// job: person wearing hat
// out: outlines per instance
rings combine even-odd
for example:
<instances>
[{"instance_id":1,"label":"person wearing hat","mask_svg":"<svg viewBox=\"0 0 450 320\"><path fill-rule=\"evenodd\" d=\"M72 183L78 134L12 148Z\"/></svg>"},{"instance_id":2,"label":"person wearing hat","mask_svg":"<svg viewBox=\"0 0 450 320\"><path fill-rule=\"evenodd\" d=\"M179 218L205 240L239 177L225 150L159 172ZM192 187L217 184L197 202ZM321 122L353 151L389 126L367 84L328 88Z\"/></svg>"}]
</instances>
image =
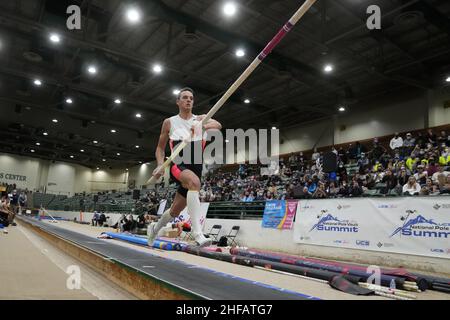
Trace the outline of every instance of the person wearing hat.
<instances>
[{"instance_id":1,"label":"person wearing hat","mask_svg":"<svg viewBox=\"0 0 450 320\"><path fill-rule=\"evenodd\" d=\"M411 133L407 133L406 136L406 137L403 141L402 155L404 156L411 153L415 146L415 139L413 138Z\"/></svg>"}]
</instances>

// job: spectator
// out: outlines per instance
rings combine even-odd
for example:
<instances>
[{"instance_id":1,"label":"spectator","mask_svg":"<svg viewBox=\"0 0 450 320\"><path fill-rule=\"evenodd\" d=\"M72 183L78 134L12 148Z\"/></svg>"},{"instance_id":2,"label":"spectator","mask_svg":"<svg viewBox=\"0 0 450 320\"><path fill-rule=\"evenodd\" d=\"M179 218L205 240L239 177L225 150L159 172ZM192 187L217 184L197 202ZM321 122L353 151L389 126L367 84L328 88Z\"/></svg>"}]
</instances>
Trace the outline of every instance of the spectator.
<instances>
[{"instance_id":1,"label":"spectator","mask_svg":"<svg viewBox=\"0 0 450 320\"><path fill-rule=\"evenodd\" d=\"M328 195L325 189L325 184L323 182L319 182L319 186L316 190L313 195L313 198L318 198L316 199L323 198L327 198Z\"/></svg>"},{"instance_id":2,"label":"spectator","mask_svg":"<svg viewBox=\"0 0 450 320\"><path fill-rule=\"evenodd\" d=\"M18 201L19 199L19 206L20 214L22 214L23 207L24 208L26 208L27 204L27 196L25 192L23 190L20 194Z\"/></svg>"},{"instance_id":3,"label":"spectator","mask_svg":"<svg viewBox=\"0 0 450 320\"><path fill-rule=\"evenodd\" d=\"M359 185L357 181L353 181L353 182L349 189L349 196L353 197L357 197L362 195L363 194L363 190L361 186Z\"/></svg>"},{"instance_id":4,"label":"spectator","mask_svg":"<svg viewBox=\"0 0 450 320\"><path fill-rule=\"evenodd\" d=\"M410 154L413 149L415 146L415 139L413 138L411 133L407 133L406 136L405 140L403 141L404 153L405 154Z\"/></svg>"},{"instance_id":5,"label":"spectator","mask_svg":"<svg viewBox=\"0 0 450 320\"><path fill-rule=\"evenodd\" d=\"M246 191L242 197L241 200L243 202L251 202L255 199L254 198L251 194L250 196L250 192Z\"/></svg>"},{"instance_id":6,"label":"spectator","mask_svg":"<svg viewBox=\"0 0 450 320\"><path fill-rule=\"evenodd\" d=\"M107 216L102 212L101 212L99 217L98 220L98 224L100 227L104 227L103 226L106 222L109 217L105 217Z\"/></svg>"},{"instance_id":7,"label":"spectator","mask_svg":"<svg viewBox=\"0 0 450 320\"><path fill-rule=\"evenodd\" d=\"M441 165L438 165L437 168L438 170L432 176L432 181L436 183L438 182L438 178L439 176L443 176L445 179L448 175L449 177L450 172L448 171L444 171L445 167Z\"/></svg>"},{"instance_id":8,"label":"spectator","mask_svg":"<svg viewBox=\"0 0 450 320\"><path fill-rule=\"evenodd\" d=\"M334 198L337 197L338 193L339 193L339 189L336 185L334 181L332 181L329 186L327 192L328 193L330 197Z\"/></svg>"},{"instance_id":9,"label":"spectator","mask_svg":"<svg viewBox=\"0 0 450 320\"><path fill-rule=\"evenodd\" d=\"M94 211L93 217L91 222L92 224L92 226L97 226L98 224L98 223L100 216L97 212L98 211Z\"/></svg>"},{"instance_id":10,"label":"spectator","mask_svg":"<svg viewBox=\"0 0 450 320\"><path fill-rule=\"evenodd\" d=\"M442 130L436 140L437 140L437 144L440 145L444 145L444 146L446 145L448 141L448 137L445 131L443 130Z\"/></svg>"},{"instance_id":11,"label":"spectator","mask_svg":"<svg viewBox=\"0 0 450 320\"><path fill-rule=\"evenodd\" d=\"M432 182L433 181L429 178L427 178L426 183L422 188L420 192L420 195L438 195L440 192L438 186Z\"/></svg>"},{"instance_id":12,"label":"spectator","mask_svg":"<svg viewBox=\"0 0 450 320\"><path fill-rule=\"evenodd\" d=\"M378 143L378 139L375 138L373 144L372 149L370 152L370 157L372 161L379 160L382 154L387 151L382 145Z\"/></svg>"},{"instance_id":13,"label":"spectator","mask_svg":"<svg viewBox=\"0 0 450 320\"><path fill-rule=\"evenodd\" d=\"M440 193L443 194L450 194L450 175L448 175L445 180L445 183L441 183L443 184L440 186Z\"/></svg>"},{"instance_id":14,"label":"spectator","mask_svg":"<svg viewBox=\"0 0 450 320\"><path fill-rule=\"evenodd\" d=\"M319 160L320 154L317 150L317 148L314 148L314 153L312 155L312 159L311 157L312 161L314 161L315 162L318 158Z\"/></svg>"},{"instance_id":15,"label":"spectator","mask_svg":"<svg viewBox=\"0 0 450 320\"><path fill-rule=\"evenodd\" d=\"M309 179L305 185L304 189L303 190L303 195L306 197L312 197L315 192L317 187L316 183L314 183L312 179Z\"/></svg>"},{"instance_id":16,"label":"spectator","mask_svg":"<svg viewBox=\"0 0 450 320\"><path fill-rule=\"evenodd\" d=\"M399 134L397 131L394 136L390 141L390 147L392 150L399 149L403 147L403 139Z\"/></svg>"},{"instance_id":17,"label":"spectator","mask_svg":"<svg viewBox=\"0 0 450 320\"><path fill-rule=\"evenodd\" d=\"M441 166L445 166L450 164L450 154L449 147L445 147L447 148L444 148L439 157L439 163Z\"/></svg>"},{"instance_id":18,"label":"spectator","mask_svg":"<svg viewBox=\"0 0 450 320\"><path fill-rule=\"evenodd\" d=\"M10 202L10 208L13 213L16 214L18 213L19 205L19 195L17 191L18 190L13 190L12 195Z\"/></svg>"},{"instance_id":19,"label":"spectator","mask_svg":"<svg viewBox=\"0 0 450 320\"><path fill-rule=\"evenodd\" d=\"M381 190L381 193L386 194L387 194L392 190L398 185L398 181L396 177L393 174L391 170L387 170L385 174L382 179L382 183L386 183L386 187Z\"/></svg>"},{"instance_id":20,"label":"spectator","mask_svg":"<svg viewBox=\"0 0 450 320\"><path fill-rule=\"evenodd\" d=\"M436 146L437 144L437 137L434 133L432 129L428 129L427 132L425 143L429 143L433 146Z\"/></svg>"},{"instance_id":21,"label":"spectator","mask_svg":"<svg viewBox=\"0 0 450 320\"><path fill-rule=\"evenodd\" d=\"M423 136L421 132L420 133L419 131L418 136L416 140L416 146L420 149L425 148L426 142L427 141L425 137Z\"/></svg>"},{"instance_id":22,"label":"spectator","mask_svg":"<svg viewBox=\"0 0 450 320\"><path fill-rule=\"evenodd\" d=\"M417 165L417 173L414 174L414 177L417 182L421 185L425 185L428 177L428 172L424 170L424 166L423 165L419 165L418 167Z\"/></svg>"},{"instance_id":23,"label":"spectator","mask_svg":"<svg viewBox=\"0 0 450 320\"><path fill-rule=\"evenodd\" d=\"M421 188L420 186L416 181L415 177L414 176L410 176L407 183L403 186L403 195L419 195L420 190L421 192Z\"/></svg>"},{"instance_id":24,"label":"spectator","mask_svg":"<svg viewBox=\"0 0 450 320\"><path fill-rule=\"evenodd\" d=\"M344 181L346 180L342 181L342 185L340 187L338 195L341 197L346 197L348 196L350 191L349 188L349 187L346 181Z\"/></svg>"}]
</instances>

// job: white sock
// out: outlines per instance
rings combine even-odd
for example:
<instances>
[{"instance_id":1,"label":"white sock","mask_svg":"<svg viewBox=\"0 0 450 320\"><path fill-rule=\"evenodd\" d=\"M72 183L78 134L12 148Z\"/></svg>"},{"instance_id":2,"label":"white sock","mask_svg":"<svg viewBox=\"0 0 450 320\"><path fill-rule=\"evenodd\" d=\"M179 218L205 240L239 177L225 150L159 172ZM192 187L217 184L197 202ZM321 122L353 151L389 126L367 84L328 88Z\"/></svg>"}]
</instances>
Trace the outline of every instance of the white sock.
<instances>
[{"instance_id":1,"label":"white sock","mask_svg":"<svg viewBox=\"0 0 450 320\"><path fill-rule=\"evenodd\" d=\"M162 215L158 221L155 227L154 231L155 231L157 235L158 233L161 229L162 228L166 226L168 222L170 222L173 218L170 213L170 209L167 209Z\"/></svg>"},{"instance_id":2,"label":"white sock","mask_svg":"<svg viewBox=\"0 0 450 320\"><path fill-rule=\"evenodd\" d=\"M201 206L199 196L199 192L197 191L188 191L187 196L187 209L188 213L191 218L192 229L195 235L196 234L203 234L202 231L202 227L200 221Z\"/></svg>"}]
</instances>

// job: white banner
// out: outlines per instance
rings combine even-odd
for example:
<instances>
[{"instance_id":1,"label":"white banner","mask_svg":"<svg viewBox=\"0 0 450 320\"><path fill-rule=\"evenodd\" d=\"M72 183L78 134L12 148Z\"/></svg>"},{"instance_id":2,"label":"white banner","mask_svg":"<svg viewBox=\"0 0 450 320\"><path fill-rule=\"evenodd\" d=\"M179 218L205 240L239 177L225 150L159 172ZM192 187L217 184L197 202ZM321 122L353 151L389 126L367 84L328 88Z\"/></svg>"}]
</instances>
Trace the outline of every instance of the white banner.
<instances>
[{"instance_id":1,"label":"white banner","mask_svg":"<svg viewBox=\"0 0 450 320\"><path fill-rule=\"evenodd\" d=\"M201 203L200 221L202 228L203 229L205 225L206 217L209 206L209 203ZM174 222L186 221L187 222L191 225L191 218L187 212L187 206L180 214L177 218L174 219Z\"/></svg>"},{"instance_id":2,"label":"white banner","mask_svg":"<svg viewBox=\"0 0 450 320\"><path fill-rule=\"evenodd\" d=\"M450 258L450 197L403 197L395 198L372 199L367 198L349 199L301 200L298 205L294 230L294 242L308 244L389 252L419 255L444 258Z\"/></svg>"}]
</instances>

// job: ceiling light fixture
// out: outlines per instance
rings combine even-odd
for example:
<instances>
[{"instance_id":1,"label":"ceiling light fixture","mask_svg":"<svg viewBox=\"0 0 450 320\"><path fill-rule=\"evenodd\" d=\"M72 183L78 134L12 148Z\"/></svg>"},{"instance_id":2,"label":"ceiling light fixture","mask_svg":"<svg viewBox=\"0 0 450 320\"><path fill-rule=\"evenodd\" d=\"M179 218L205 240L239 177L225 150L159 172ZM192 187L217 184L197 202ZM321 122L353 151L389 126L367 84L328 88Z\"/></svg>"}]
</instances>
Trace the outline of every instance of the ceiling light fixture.
<instances>
[{"instance_id":1,"label":"ceiling light fixture","mask_svg":"<svg viewBox=\"0 0 450 320\"><path fill-rule=\"evenodd\" d=\"M233 2L227 2L223 7L223 12L226 16L230 17L235 15L237 11L237 7L235 3Z\"/></svg>"},{"instance_id":2,"label":"ceiling light fixture","mask_svg":"<svg viewBox=\"0 0 450 320\"><path fill-rule=\"evenodd\" d=\"M61 40L59 35L55 33L51 34L50 34L49 38L51 42L52 41L54 43L59 43L60 41Z\"/></svg>"}]
</instances>

